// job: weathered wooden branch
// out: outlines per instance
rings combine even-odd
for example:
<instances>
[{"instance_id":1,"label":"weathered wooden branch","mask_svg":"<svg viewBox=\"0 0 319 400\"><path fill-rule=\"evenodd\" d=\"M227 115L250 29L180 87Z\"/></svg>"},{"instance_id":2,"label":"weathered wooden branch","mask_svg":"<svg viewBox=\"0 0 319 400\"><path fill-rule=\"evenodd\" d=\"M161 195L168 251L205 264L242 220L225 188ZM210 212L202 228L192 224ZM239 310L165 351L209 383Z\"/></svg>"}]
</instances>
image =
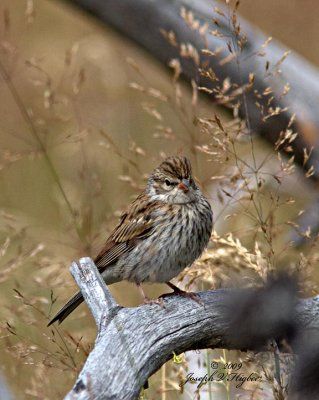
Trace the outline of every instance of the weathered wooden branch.
<instances>
[{"instance_id":1,"label":"weathered wooden branch","mask_svg":"<svg viewBox=\"0 0 319 400\"><path fill-rule=\"evenodd\" d=\"M233 289L223 289L198 293L204 303L204 307L189 299L177 296L173 296L165 299L165 309L155 305L145 305L133 308L123 308L117 305L101 277L91 258L82 258L79 263L72 263L71 272L80 288L97 324L98 332L94 348L90 354L74 386L64 399L70 400L99 399L137 399L139 392L149 377L173 356L173 350L177 355L187 350L207 348L222 348L231 349L235 348L234 341L238 344L234 335L229 336L229 322L225 315L225 311L229 306L229 297ZM319 328L319 296L310 299L300 300L298 304L296 317L299 328L304 331ZM234 313L236 313L236 304L234 304Z\"/></svg>"},{"instance_id":2,"label":"weathered wooden branch","mask_svg":"<svg viewBox=\"0 0 319 400\"><path fill-rule=\"evenodd\" d=\"M317 181L319 177L319 153L318 149L319 115L316 106L319 100L319 71L303 58L295 53L290 54L280 67L282 73L271 76L268 72L274 70L287 48L274 39L267 48L265 57L257 56L263 43L267 40L267 36L242 18L238 18L240 22L241 30L248 40L240 56L238 64L236 59L227 63L220 63L229 53L228 42L235 52L234 44L237 40L234 35L232 25L216 14L213 7L217 7L230 17L230 13L221 2L214 0L107 0L69 0L118 30L143 47L165 65L174 57L180 60L184 76L187 80L195 79L198 85L213 89L227 78L241 86L247 83L249 74L254 72L255 78L253 88L245 93L245 100L240 98L240 114L248 123L251 130L259 134L274 145L281 131L285 131L293 114L297 112L297 121L290 126L300 134L292 144L296 163L307 170L312 164L316 170L313 177ZM212 69L220 81L214 83L199 75L198 68L190 58L181 57L179 47L172 46L162 34L162 30L175 32L178 43L191 43L198 52L202 65ZM201 36L194 30L188 27L180 15L182 6L193 13L195 18L200 20L202 24L207 23L210 30L219 30L226 36L222 38L207 34L207 47L213 51L221 47L221 53L215 57L208 57L202 53L204 42ZM275 96L271 106L289 109L263 122L257 105L256 100L267 110L270 94L257 99L255 90L262 94L270 85ZM316 147L308 161L304 166L304 148ZM291 83L291 90L283 99L281 95L286 82ZM218 28L212 21L217 17L219 21ZM266 72L266 60L270 68Z\"/></svg>"}]
</instances>

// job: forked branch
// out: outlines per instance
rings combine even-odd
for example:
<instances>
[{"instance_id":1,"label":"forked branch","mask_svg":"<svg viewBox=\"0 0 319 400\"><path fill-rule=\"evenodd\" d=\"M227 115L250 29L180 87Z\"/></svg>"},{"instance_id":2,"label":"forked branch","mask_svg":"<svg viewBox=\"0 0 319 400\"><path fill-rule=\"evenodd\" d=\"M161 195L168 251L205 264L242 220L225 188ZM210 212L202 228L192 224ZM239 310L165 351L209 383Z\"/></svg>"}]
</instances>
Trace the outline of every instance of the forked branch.
<instances>
[{"instance_id":1,"label":"forked branch","mask_svg":"<svg viewBox=\"0 0 319 400\"><path fill-rule=\"evenodd\" d=\"M94 264L90 258L82 258L78 263L71 264L71 272L77 283L92 313L98 328L98 332L94 348L90 354L74 386L64 399L70 400L89 399L137 399L141 389L149 377L173 356L173 351L177 354L190 350L206 348L218 348L233 349L238 348L238 339L235 334L229 335L230 325L225 315L228 311L230 295L237 289L224 289L214 290L198 293L205 306L200 305L190 299L176 296L165 299L165 309L155 305L144 305L133 308L124 308L117 305ZM300 300L297 307L296 316L299 327L304 330L319 328L319 296L310 299ZM233 304L234 312L236 314L236 304Z\"/></svg>"}]
</instances>

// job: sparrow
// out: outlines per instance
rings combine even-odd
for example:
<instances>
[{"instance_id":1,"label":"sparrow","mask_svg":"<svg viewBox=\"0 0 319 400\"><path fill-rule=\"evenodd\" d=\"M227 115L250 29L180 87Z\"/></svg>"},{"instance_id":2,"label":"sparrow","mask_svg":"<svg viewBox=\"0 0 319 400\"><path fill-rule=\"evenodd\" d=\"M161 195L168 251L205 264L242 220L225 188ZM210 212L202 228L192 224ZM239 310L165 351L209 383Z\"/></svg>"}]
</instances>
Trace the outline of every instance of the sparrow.
<instances>
[{"instance_id":1,"label":"sparrow","mask_svg":"<svg viewBox=\"0 0 319 400\"><path fill-rule=\"evenodd\" d=\"M209 202L204 196L192 177L192 170L190 161L185 156L171 156L164 160L153 172L149 177L144 191L135 199L121 216L119 222L108 238L94 261L106 284L111 284L125 280L136 283L146 303L158 302L158 300L149 300L145 295L141 285L143 282L165 283L178 294L188 293L181 290L169 281L194 262L201 254L207 245L212 231L213 221L213 215ZM48 327L56 321L60 323L83 302L83 295L79 291L70 299L48 324Z\"/></svg>"}]
</instances>

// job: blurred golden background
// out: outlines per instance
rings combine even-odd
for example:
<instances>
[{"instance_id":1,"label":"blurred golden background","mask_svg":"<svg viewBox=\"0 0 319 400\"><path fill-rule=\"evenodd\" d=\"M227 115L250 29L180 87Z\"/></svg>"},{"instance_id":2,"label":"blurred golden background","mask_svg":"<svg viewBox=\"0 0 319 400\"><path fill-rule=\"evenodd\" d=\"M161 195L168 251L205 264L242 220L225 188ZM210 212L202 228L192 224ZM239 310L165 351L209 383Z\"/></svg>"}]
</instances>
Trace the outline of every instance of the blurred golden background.
<instances>
[{"instance_id":1,"label":"blurred golden background","mask_svg":"<svg viewBox=\"0 0 319 400\"><path fill-rule=\"evenodd\" d=\"M95 339L95 326L85 304L58 328L46 329L48 319L74 291L75 285L68 271L70 262L86 255L94 256L114 225L119 214L144 185L146 177L165 155L184 153L191 157L196 175L215 211L216 228L220 235L231 232L250 249L256 237L243 215L233 215L230 219L225 217L235 212L236 208L222 204L217 183L209 178L213 175L220 176L227 173L231 167L197 151L196 147L206 144L207 139L193 123L193 115L208 116L217 113L225 122L229 116L203 98L192 107L192 91L188 84L181 84L182 107L174 106L165 97L176 97L171 73L129 40L64 1L46 1L0 0L0 59L1 67L0 90L0 248L1 259L0 280L0 302L1 372L17 399L60 399L71 387ZM319 66L319 26L317 22L318 3L312 1L272 0L242 0L238 13ZM279 254L286 252L278 263L289 262L294 259L295 252L286 248L289 227L283 223L294 218L313 198L314 194L298 173L287 178L279 190L283 199L296 198L295 206L278 211L278 240L275 245ZM120 282L110 288L116 299L122 306L134 306L142 302L134 285ZM165 399L192 398L187 394L181 395L173 385L165 395L160 390L166 370L161 370L150 380L149 399ZM256 137L256 156L262 158L269 153L270 148ZM148 286L147 291L153 298L166 291L163 285ZM142 90L133 90L132 83L159 90L150 96ZM238 143L238 151L249 160L250 147L244 143ZM226 398L223 389L216 389L218 398Z\"/></svg>"}]
</instances>

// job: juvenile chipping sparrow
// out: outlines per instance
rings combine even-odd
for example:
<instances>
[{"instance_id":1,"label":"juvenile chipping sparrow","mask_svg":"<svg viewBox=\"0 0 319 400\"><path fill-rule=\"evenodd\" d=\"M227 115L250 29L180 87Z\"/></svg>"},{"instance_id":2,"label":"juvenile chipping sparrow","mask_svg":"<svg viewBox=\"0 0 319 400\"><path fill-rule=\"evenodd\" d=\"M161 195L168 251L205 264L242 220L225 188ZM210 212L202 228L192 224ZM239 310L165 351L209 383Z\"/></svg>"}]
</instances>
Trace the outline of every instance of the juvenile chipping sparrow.
<instances>
[{"instance_id":1,"label":"juvenile chipping sparrow","mask_svg":"<svg viewBox=\"0 0 319 400\"><path fill-rule=\"evenodd\" d=\"M145 190L132 202L127 211L123 213L118 224L107 240L104 246L94 261L107 284L126 280L136 283L147 301L141 286L142 282L151 282L166 283L176 292L183 293L178 288L169 282L201 255L209 240L212 229L212 211L208 202L193 180L190 161L185 157L174 156L166 159L158 166L150 176ZM48 324L48 326L57 321L62 322L83 300L81 292L77 292Z\"/></svg>"}]
</instances>

